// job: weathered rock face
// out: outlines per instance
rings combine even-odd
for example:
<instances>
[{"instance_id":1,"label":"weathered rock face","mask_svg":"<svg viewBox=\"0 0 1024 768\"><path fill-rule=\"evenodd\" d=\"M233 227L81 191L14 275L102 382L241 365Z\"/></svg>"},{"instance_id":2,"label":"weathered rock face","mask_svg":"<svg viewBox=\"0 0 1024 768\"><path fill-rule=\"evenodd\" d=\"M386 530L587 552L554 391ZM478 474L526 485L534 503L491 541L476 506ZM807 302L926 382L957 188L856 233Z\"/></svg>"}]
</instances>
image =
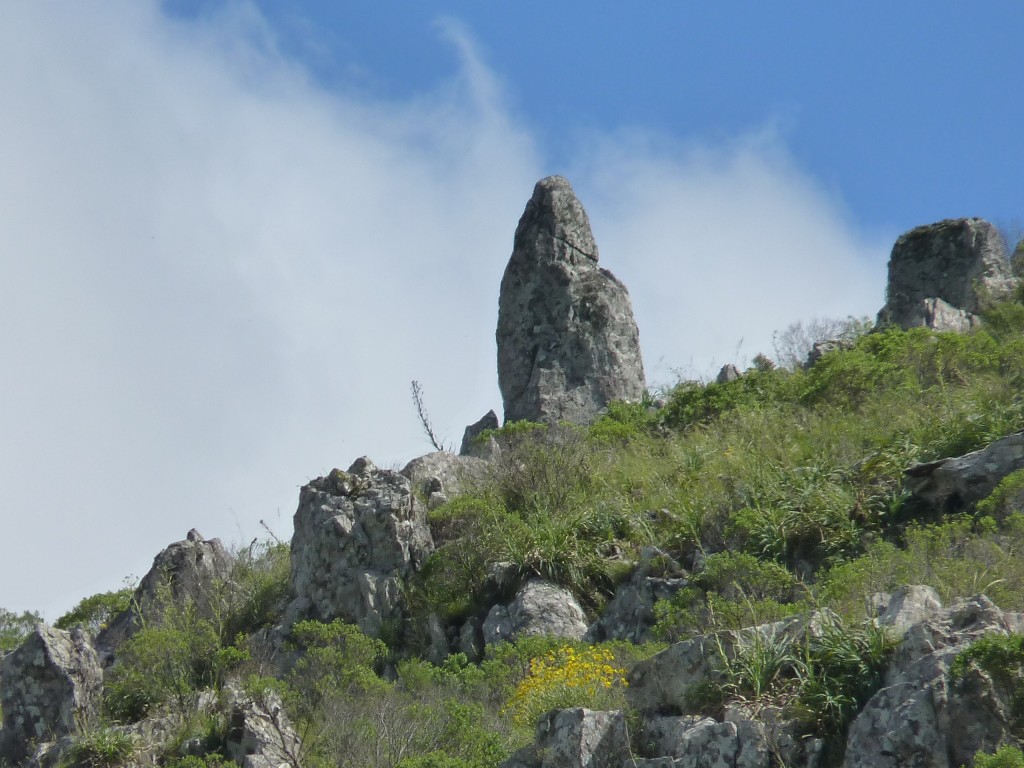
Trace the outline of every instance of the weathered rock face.
<instances>
[{"instance_id":1,"label":"weathered rock face","mask_svg":"<svg viewBox=\"0 0 1024 768\"><path fill-rule=\"evenodd\" d=\"M277 694L268 691L262 694L259 700L243 695L234 695L229 715L226 748L231 759L244 768L278 768L282 766L296 766L300 764L301 742L294 730Z\"/></svg>"},{"instance_id":2,"label":"weathered rock face","mask_svg":"<svg viewBox=\"0 0 1024 768\"><path fill-rule=\"evenodd\" d=\"M618 768L630 759L629 743L624 714L618 711L607 712L578 708L548 712L537 724L535 743L517 752L501 764L499 768Z\"/></svg>"},{"instance_id":3,"label":"weathered rock face","mask_svg":"<svg viewBox=\"0 0 1024 768\"><path fill-rule=\"evenodd\" d=\"M976 597L953 605L908 628L886 673L885 686L869 701L850 727L844 765L848 768L958 768L971 763L977 750L992 751L1011 736L1010 692L1000 690L986 674L973 668L962 680L951 680L950 667L957 654L982 635L1024 631L1024 615L1001 611L985 597Z\"/></svg>"},{"instance_id":4,"label":"weathered rock face","mask_svg":"<svg viewBox=\"0 0 1024 768\"><path fill-rule=\"evenodd\" d=\"M906 470L907 484L915 495L936 509L943 512L953 512L987 497L1004 477L1017 470L1024 468L1024 432L1018 432L992 442L983 449L960 456L912 466Z\"/></svg>"},{"instance_id":5,"label":"weathered rock face","mask_svg":"<svg viewBox=\"0 0 1024 768\"><path fill-rule=\"evenodd\" d=\"M1015 284L1002 239L994 226L978 217L943 221L916 228L902 235L895 244L890 257L886 305L879 313L878 324L893 324L905 328L924 326L942 330L962 331L973 327L985 297L1000 298L1010 294Z\"/></svg>"},{"instance_id":6,"label":"weathered rock face","mask_svg":"<svg viewBox=\"0 0 1024 768\"><path fill-rule=\"evenodd\" d=\"M217 608L217 603L224 598L223 587L230 577L234 559L218 539L206 540L193 528L183 541L172 543L157 555L149 572L144 576L134 594L132 606L113 620L97 637L97 648L108 654L135 632L140 625L140 620L151 620L160 614L168 602L180 605L187 603L195 604L198 615L209 618Z\"/></svg>"},{"instance_id":7,"label":"weathered rock face","mask_svg":"<svg viewBox=\"0 0 1024 768\"><path fill-rule=\"evenodd\" d=\"M689 717L666 717L656 719L648 723L645 729L645 753L656 755L653 759L637 761L636 765L646 768L701 768L708 766L727 768L767 768L771 764L772 752L763 723L747 719L719 722L711 718Z\"/></svg>"},{"instance_id":8,"label":"weathered rock face","mask_svg":"<svg viewBox=\"0 0 1024 768\"><path fill-rule=\"evenodd\" d=\"M584 640L588 642L598 642L610 640L625 640L636 643L643 643L654 639L652 629L655 623L654 605L659 600L668 600L688 584L680 566L663 552L650 546L643 553L640 564L629 580L620 585L600 616L588 629Z\"/></svg>"},{"instance_id":9,"label":"weathered rock face","mask_svg":"<svg viewBox=\"0 0 1024 768\"><path fill-rule=\"evenodd\" d=\"M291 547L291 569L290 586L294 599L286 611L286 624L306 618L328 621L339 618L358 625L362 631L377 638L385 622L402 618L405 610L400 583L423 563L433 548L424 505L415 497L409 479L396 472L378 469L366 459L358 459L346 473L336 469L327 476L315 479L301 489Z\"/></svg>"},{"instance_id":10,"label":"weathered rock face","mask_svg":"<svg viewBox=\"0 0 1024 768\"><path fill-rule=\"evenodd\" d=\"M586 213L566 179L555 176L538 182L516 229L513 252L502 278L497 331L498 371L506 422L520 420L587 423L611 400L639 401L645 392L645 380L637 330L627 290L611 273L598 267L598 253Z\"/></svg>"},{"instance_id":11,"label":"weathered rock face","mask_svg":"<svg viewBox=\"0 0 1024 768\"><path fill-rule=\"evenodd\" d=\"M489 458L492 452L490 443L493 443L493 439L484 445L477 445L477 438L485 431L498 429L500 425L495 411L491 410L479 420L465 429L460 449L460 456L474 456L480 458Z\"/></svg>"},{"instance_id":12,"label":"weathered rock face","mask_svg":"<svg viewBox=\"0 0 1024 768\"><path fill-rule=\"evenodd\" d=\"M413 459L401 470L401 474L409 480L414 491L428 503L428 507L432 509L465 492L483 480L487 465L483 459L438 451Z\"/></svg>"},{"instance_id":13,"label":"weathered rock face","mask_svg":"<svg viewBox=\"0 0 1024 768\"><path fill-rule=\"evenodd\" d=\"M0 704L3 714L3 729L0 733L0 763L4 760L17 764L31 754L36 743L56 741L98 721L102 689L102 670L97 654L82 631L67 632L39 624L17 650L4 657L0 665Z\"/></svg>"},{"instance_id":14,"label":"weathered rock face","mask_svg":"<svg viewBox=\"0 0 1024 768\"><path fill-rule=\"evenodd\" d=\"M530 635L548 635L578 640L583 637L587 629L584 612L571 593L565 589L539 579L531 579L522 586L509 606L496 605L490 610L483 624L484 643L494 644Z\"/></svg>"}]
</instances>

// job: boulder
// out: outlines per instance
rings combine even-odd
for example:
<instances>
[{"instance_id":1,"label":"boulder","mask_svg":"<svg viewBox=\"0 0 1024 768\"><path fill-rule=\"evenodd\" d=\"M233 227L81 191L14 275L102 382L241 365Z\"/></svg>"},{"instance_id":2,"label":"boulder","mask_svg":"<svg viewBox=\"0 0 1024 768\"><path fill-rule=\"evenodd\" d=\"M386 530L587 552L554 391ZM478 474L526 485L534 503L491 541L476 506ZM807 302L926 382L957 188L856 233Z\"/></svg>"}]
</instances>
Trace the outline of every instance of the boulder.
<instances>
[{"instance_id":1,"label":"boulder","mask_svg":"<svg viewBox=\"0 0 1024 768\"><path fill-rule=\"evenodd\" d=\"M83 632L78 629L68 632L40 624L29 634L20 647L0 660L0 706L3 716L3 728L0 732L0 763L17 764L33 753L38 743L57 741L98 723L102 690L102 669L98 655Z\"/></svg>"},{"instance_id":2,"label":"boulder","mask_svg":"<svg viewBox=\"0 0 1024 768\"><path fill-rule=\"evenodd\" d=\"M886 672L885 684L868 702L849 728L844 766L848 768L953 768L971 764L977 750L991 752L1013 737L1010 692L1001 690L987 674L973 668L960 680L952 680L949 669L957 655L975 640L989 633L1018 633L1024 630L1024 615L1001 611L982 595L957 603L908 629Z\"/></svg>"},{"instance_id":3,"label":"boulder","mask_svg":"<svg viewBox=\"0 0 1024 768\"><path fill-rule=\"evenodd\" d=\"M505 421L529 420L550 423L565 421L582 424L590 421L612 400L640 401L646 386L637 330L627 290L610 272L598 266L598 252L586 214L567 179L555 176L539 180L518 224L512 253L501 282L497 331L498 375L504 406Z\"/></svg>"},{"instance_id":4,"label":"boulder","mask_svg":"<svg viewBox=\"0 0 1024 768\"><path fill-rule=\"evenodd\" d=\"M499 768L618 768L630 759L629 743L624 713L617 711L597 711L581 708L550 711L540 719L537 725L535 743L518 751L501 764Z\"/></svg>"},{"instance_id":5,"label":"boulder","mask_svg":"<svg viewBox=\"0 0 1024 768\"><path fill-rule=\"evenodd\" d=\"M475 456L479 458L489 458L491 451L490 440L484 445L478 444L477 438L485 431L499 429L499 423L495 411L491 410L479 420L473 424L466 427L459 452L461 456Z\"/></svg>"},{"instance_id":6,"label":"boulder","mask_svg":"<svg viewBox=\"0 0 1024 768\"><path fill-rule=\"evenodd\" d=\"M484 621L483 632L485 643L492 644L513 640L521 636L548 635L575 640L582 639L587 630L584 612L570 591L534 577L523 584L510 604L493 606Z\"/></svg>"},{"instance_id":7,"label":"boulder","mask_svg":"<svg viewBox=\"0 0 1024 768\"><path fill-rule=\"evenodd\" d=\"M219 610L225 597L224 585L229 581L234 559L218 539L205 540L197 530L191 529L184 540L170 544L155 557L151 568L139 583L130 607L113 619L107 627L99 633L96 642L97 648L108 657L146 621L152 621L159 617L167 604L193 604L201 617L210 618Z\"/></svg>"},{"instance_id":8,"label":"boulder","mask_svg":"<svg viewBox=\"0 0 1024 768\"><path fill-rule=\"evenodd\" d=\"M329 621L338 618L357 624L363 632L378 638L386 622L398 622L406 614L402 583L419 567L434 548L426 517L426 509L413 491L410 479L397 472L378 469L366 458L357 460L346 472L336 469L326 476L315 479L301 489L292 538L290 587L293 598L285 613L286 625L302 619Z\"/></svg>"},{"instance_id":9,"label":"boulder","mask_svg":"<svg viewBox=\"0 0 1024 768\"><path fill-rule=\"evenodd\" d=\"M942 602L935 589L926 585L910 585L899 588L890 595L876 595L874 602L880 611L875 621L878 626L891 628L894 633L902 636L913 626L934 616L942 610Z\"/></svg>"},{"instance_id":10,"label":"boulder","mask_svg":"<svg viewBox=\"0 0 1024 768\"><path fill-rule=\"evenodd\" d=\"M482 459L469 456L457 455L439 450L414 459L407 463L400 473L409 480L414 491L432 507L431 500L439 501L434 494L439 494L446 501L464 493L482 481L486 473L487 463Z\"/></svg>"},{"instance_id":11,"label":"boulder","mask_svg":"<svg viewBox=\"0 0 1024 768\"><path fill-rule=\"evenodd\" d=\"M1024 468L1024 432L1018 432L993 442L979 450L960 456L911 466L905 472L908 488L919 498L937 510L944 513L958 511L987 497L1004 477L1017 470Z\"/></svg>"},{"instance_id":12,"label":"boulder","mask_svg":"<svg viewBox=\"0 0 1024 768\"><path fill-rule=\"evenodd\" d=\"M636 763L651 768L662 765L674 768L767 768L771 763L772 752L762 723L748 719L720 722L710 718L690 717L666 717L656 719L648 723L644 730L643 748L645 753L652 755L653 759Z\"/></svg>"},{"instance_id":13,"label":"boulder","mask_svg":"<svg viewBox=\"0 0 1024 768\"><path fill-rule=\"evenodd\" d=\"M913 229L899 237L892 250L888 268L887 301L877 317L879 325L893 324L904 328L924 326L940 330L966 331L976 323L978 314L987 300L1003 298L1011 293L1016 283L1012 274L1002 238L993 225L979 218L964 218L943 221Z\"/></svg>"},{"instance_id":14,"label":"boulder","mask_svg":"<svg viewBox=\"0 0 1024 768\"><path fill-rule=\"evenodd\" d=\"M230 707L226 745L227 752L233 761L244 768L275 768L300 765L301 742L290 723L278 694L266 690L256 698L235 693Z\"/></svg>"}]
</instances>

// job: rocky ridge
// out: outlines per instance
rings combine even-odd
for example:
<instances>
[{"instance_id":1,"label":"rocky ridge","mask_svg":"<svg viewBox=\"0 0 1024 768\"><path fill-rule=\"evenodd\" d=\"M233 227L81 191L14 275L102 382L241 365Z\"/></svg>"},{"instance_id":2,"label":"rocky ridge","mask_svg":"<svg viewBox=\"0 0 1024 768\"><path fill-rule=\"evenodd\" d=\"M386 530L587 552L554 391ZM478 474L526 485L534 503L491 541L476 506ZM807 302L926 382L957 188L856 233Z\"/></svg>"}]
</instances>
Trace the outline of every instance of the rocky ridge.
<instances>
[{"instance_id":1,"label":"rocky ridge","mask_svg":"<svg viewBox=\"0 0 1024 768\"><path fill-rule=\"evenodd\" d=\"M628 295L612 274L600 269L587 217L567 181L554 177L540 181L521 221L502 289L498 342L506 418L587 423L612 399L640 400L644 393L643 369ZM305 619L344 619L372 637L398 636L411 619L407 586L436 546L426 514L484 481L501 447L495 439L481 448L474 439L498 423L493 412L467 430L460 457L440 451L414 459L399 472L379 469L366 457L303 486L294 520L288 600L277 627L261 639L279 653L289 626ZM565 768L607 766L768 768L781 764L814 768L837 762L820 739L807 737L781 712L734 704L711 716L691 706L694 688L719 678L721 662L753 639L795 642L821 632L831 616L821 612L723 634L699 636L673 645L634 667L629 676L628 700L639 714L640 733L630 736L625 712L577 708L554 710L539 718L535 741L501 763L506 768ZM970 765L975 752L1021 742L1013 693L982 669L955 676L953 661L978 638L1024 633L1024 615L1001 610L982 594L944 607L933 588L915 585L875 597L876 624L889 632L896 646L884 669L884 683L863 706L849 727L840 763L851 768ZM156 621L169 603L193 605L201 616L215 613L220 590L231 590L233 558L216 539L206 540L194 530L159 553L131 603L98 637L40 626L0 664L0 762L44 766L66 760L75 737L99 722L103 677L117 661L117 650L143 623ZM478 660L488 647L536 634L570 639L648 641L655 621L654 604L688 586L689 572L653 546L637 559L600 613L588 615L571 591L536 576L515 583L508 563L496 563L487 577L491 595L483 612L451 627L430 616L431 658L439 663L456 651ZM1006 294L1014 286L985 221L966 219L919 228L899 239L893 253L884 322L962 331L974 326L986 297ZM921 504L940 514L958 511L988 495L1000 480L1024 466L1024 450L1019 432L973 452L907 468L907 488ZM274 693L260 698L230 687L226 754L243 767L299 766L302 744ZM152 764L180 722L163 713L121 730L146 744L130 765ZM198 710L211 711L220 705L209 697L195 702ZM741 374L733 367L719 376L727 384ZM813 363L835 350L822 347ZM933 266L914 276L920 263Z\"/></svg>"}]
</instances>

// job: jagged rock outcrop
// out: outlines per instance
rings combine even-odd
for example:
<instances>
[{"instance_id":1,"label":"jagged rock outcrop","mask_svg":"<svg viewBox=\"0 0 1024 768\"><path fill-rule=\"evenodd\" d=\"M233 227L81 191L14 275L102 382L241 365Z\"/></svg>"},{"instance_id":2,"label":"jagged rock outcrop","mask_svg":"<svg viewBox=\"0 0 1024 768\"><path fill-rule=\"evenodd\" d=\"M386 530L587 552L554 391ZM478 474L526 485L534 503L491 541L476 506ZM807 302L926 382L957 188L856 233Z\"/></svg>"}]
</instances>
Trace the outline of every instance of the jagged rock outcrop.
<instances>
[{"instance_id":1,"label":"jagged rock outcrop","mask_svg":"<svg viewBox=\"0 0 1024 768\"><path fill-rule=\"evenodd\" d=\"M244 768L275 768L300 765L301 751L301 742L284 710L280 697L271 691L265 691L256 699L235 692L229 713L226 751L233 761Z\"/></svg>"},{"instance_id":2,"label":"jagged rock outcrop","mask_svg":"<svg viewBox=\"0 0 1024 768\"><path fill-rule=\"evenodd\" d=\"M719 722L711 718L686 716L657 718L647 723L644 732L644 751L657 757L635 761L638 768L703 768L707 766L721 766L725 768L768 768L772 758L772 749L763 723L744 718Z\"/></svg>"},{"instance_id":3,"label":"jagged rock outcrop","mask_svg":"<svg viewBox=\"0 0 1024 768\"><path fill-rule=\"evenodd\" d=\"M654 639L652 629L655 623L654 604L659 600L668 600L689 583L680 566L665 553L652 546L643 551L640 563L628 581L621 583L597 620L590 625L584 638L588 642L600 642L610 640L625 640L635 643L643 643Z\"/></svg>"},{"instance_id":4,"label":"jagged rock outcrop","mask_svg":"<svg viewBox=\"0 0 1024 768\"><path fill-rule=\"evenodd\" d=\"M893 593L875 595L873 601L878 613L875 622L878 626L887 627L892 631L901 635L913 626L936 615L942 608L942 602L935 589L926 585L908 585L896 589Z\"/></svg>"},{"instance_id":5,"label":"jagged rock outcrop","mask_svg":"<svg viewBox=\"0 0 1024 768\"><path fill-rule=\"evenodd\" d=\"M844 767L849 768L953 768L971 764L977 750L989 752L1012 737L1011 691L1001 690L988 674L973 668L960 680L951 679L950 668L956 656L976 639L990 633L1019 633L1024 631L1024 615L1001 611L985 597L981 596L957 603L908 628L886 672L885 685L871 698L849 728Z\"/></svg>"},{"instance_id":6,"label":"jagged rock outcrop","mask_svg":"<svg viewBox=\"0 0 1024 768\"><path fill-rule=\"evenodd\" d=\"M220 609L225 598L225 586L230 578L233 562L232 556L218 539L205 540L197 530L191 529L184 540L170 544L155 557L153 565L140 582L133 596L132 605L113 620L97 637L96 646L102 653L109 654L136 631L142 622L156 618L168 603L180 605L193 603L199 616L210 618Z\"/></svg>"},{"instance_id":7,"label":"jagged rock outcrop","mask_svg":"<svg viewBox=\"0 0 1024 768\"><path fill-rule=\"evenodd\" d=\"M377 469L367 458L358 459L346 472L336 469L302 487L295 517L291 551L290 591L294 597L285 614L286 625L305 618L329 621L338 618L357 624L362 631L377 638L386 622L401 620L405 610L402 582L421 565L434 547L423 504L417 499L409 479L398 472Z\"/></svg>"},{"instance_id":8,"label":"jagged rock outcrop","mask_svg":"<svg viewBox=\"0 0 1024 768\"><path fill-rule=\"evenodd\" d=\"M484 643L495 644L530 635L548 635L578 640L587 632L586 616L571 592L563 588L534 577L521 586L512 602L507 605L496 605L492 607L483 624Z\"/></svg>"},{"instance_id":9,"label":"jagged rock outcrop","mask_svg":"<svg viewBox=\"0 0 1024 768\"><path fill-rule=\"evenodd\" d=\"M945 512L958 511L987 497L1004 477L1017 470L1024 468L1024 432L1017 432L993 442L981 449L958 457L946 458L931 462L913 465L906 470L905 474L909 488L916 496L938 511Z\"/></svg>"},{"instance_id":10,"label":"jagged rock outcrop","mask_svg":"<svg viewBox=\"0 0 1024 768\"><path fill-rule=\"evenodd\" d=\"M610 272L598 266L598 252L586 214L568 181L555 175L538 182L517 227L513 251L501 283L497 331L498 375L506 422L521 420L587 423L612 400L640 401L645 391L645 379L637 331L627 290Z\"/></svg>"},{"instance_id":11,"label":"jagged rock outcrop","mask_svg":"<svg viewBox=\"0 0 1024 768\"><path fill-rule=\"evenodd\" d=\"M599 711L576 708L550 711L538 721L534 744L519 750L507 760L500 764L500 768L619 768L630 758L629 743L624 713L617 711Z\"/></svg>"},{"instance_id":12,"label":"jagged rock outcrop","mask_svg":"<svg viewBox=\"0 0 1024 768\"><path fill-rule=\"evenodd\" d=\"M5 760L14 765L28 757L39 742L53 742L98 722L102 689L102 670L98 655L81 629L68 632L40 624L30 633L19 648L4 657L0 663L0 705L3 715L3 728L0 732L0 764Z\"/></svg>"},{"instance_id":13,"label":"jagged rock outcrop","mask_svg":"<svg viewBox=\"0 0 1024 768\"><path fill-rule=\"evenodd\" d=\"M878 316L879 325L893 324L905 328L923 326L941 330L963 331L973 327L985 300L1005 297L1012 291L1016 281L1012 274L1002 238L993 225L978 217L946 220L913 229L899 237L892 250L889 264L886 303Z\"/></svg>"},{"instance_id":14,"label":"jagged rock outcrop","mask_svg":"<svg viewBox=\"0 0 1024 768\"><path fill-rule=\"evenodd\" d=\"M428 504L428 508L432 509L465 492L483 480L488 464L482 459L469 456L457 455L443 451L438 451L413 459L401 470L401 474L411 482L413 490Z\"/></svg>"},{"instance_id":15,"label":"jagged rock outcrop","mask_svg":"<svg viewBox=\"0 0 1024 768\"><path fill-rule=\"evenodd\" d=\"M742 374L735 364L729 363L721 367L715 379L716 383L721 384L732 382L740 378Z\"/></svg>"},{"instance_id":16,"label":"jagged rock outcrop","mask_svg":"<svg viewBox=\"0 0 1024 768\"><path fill-rule=\"evenodd\" d=\"M482 443L476 439L485 431L498 429L500 425L495 411L491 410L476 422L466 427L459 452L460 456L471 456L488 459L492 456L494 440L486 441Z\"/></svg>"}]
</instances>

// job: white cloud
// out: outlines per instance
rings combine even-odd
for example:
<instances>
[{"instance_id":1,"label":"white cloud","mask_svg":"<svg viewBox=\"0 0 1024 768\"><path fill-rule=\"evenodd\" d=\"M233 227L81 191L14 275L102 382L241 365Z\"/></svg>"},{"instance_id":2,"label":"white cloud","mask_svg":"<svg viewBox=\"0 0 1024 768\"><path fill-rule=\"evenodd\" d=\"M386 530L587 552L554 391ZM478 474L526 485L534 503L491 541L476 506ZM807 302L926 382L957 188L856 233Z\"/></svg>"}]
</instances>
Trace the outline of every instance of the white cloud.
<instances>
[{"instance_id":1,"label":"white cloud","mask_svg":"<svg viewBox=\"0 0 1024 768\"><path fill-rule=\"evenodd\" d=\"M275 49L273 30L244 3L197 21L170 20L153 0L113 0L87 6L44 1L21 5L0 24L0 268L0 403L1 607L42 609L52 618L88 593L117 587L122 575L144 573L154 553L192 528L235 541L257 535L261 517L287 536L298 488L307 479L366 454L386 465L426 451L408 394L411 379L421 380L436 427L456 442L464 425L500 404L495 383L493 337L499 283L519 215L543 167L531 136L504 108L501 88L458 23L444 22L441 30L461 54L462 67L450 80L404 104L324 91ZM751 342L804 315L871 311L881 301L878 257L845 226L839 208L788 161L778 142L682 150L608 139L581 150L573 177L590 211L606 263L631 289L653 378L671 366L724 361L740 336Z\"/></svg>"},{"instance_id":2,"label":"white cloud","mask_svg":"<svg viewBox=\"0 0 1024 768\"><path fill-rule=\"evenodd\" d=\"M860 236L846 221L842 204L794 164L776 131L768 129L719 145L670 143L630 133L589 141L578 184L593 192L588 206L605 263L628 285L633 299L651 384L673 384L680 372L692 378L713 375L726 362L746 364L759 352L773 355L772 334L803 318L873 315L883 303L886 244Z\"/></svg>"}]
</instances>

